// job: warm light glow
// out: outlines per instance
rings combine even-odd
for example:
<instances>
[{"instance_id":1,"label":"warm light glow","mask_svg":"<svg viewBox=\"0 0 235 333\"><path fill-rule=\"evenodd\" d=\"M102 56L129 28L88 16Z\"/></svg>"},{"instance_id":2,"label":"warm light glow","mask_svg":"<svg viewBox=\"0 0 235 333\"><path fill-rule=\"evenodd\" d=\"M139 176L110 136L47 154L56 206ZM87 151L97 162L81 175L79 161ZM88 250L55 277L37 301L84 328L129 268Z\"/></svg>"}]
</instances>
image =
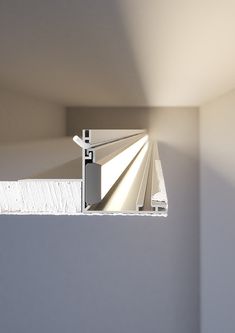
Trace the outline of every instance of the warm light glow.
<instances>
[{"instance_id":1,"label":"warm light glow","mask_svg":"<svg viewBox=\"0 0 235 333\"><path fill-rule=\"evenodd\" d=\"M140 152L137 156L133 163L121 181L117 188L112 195L110 199L104 208L104 210L111 211L121 211L126 200L128 196L129 195L135 180L137 174L140 169L148 150L149 143L146 143L142 150Z\"/></svg>"},{"instance_id":2,"label":"warm light glow","mask_svg":"<svg viewBox=\"0 0 235 333\"><path fill-rule=\"evenodd\" d=\"M114 184L130 163L140 150L147 141L148 139L148 135L145 135L145 136L136 142L109 161L103 165L102 164L101 173L101 177L102 181L101 186L101 197L103 198Z\"/></svg>"}]
</instances>

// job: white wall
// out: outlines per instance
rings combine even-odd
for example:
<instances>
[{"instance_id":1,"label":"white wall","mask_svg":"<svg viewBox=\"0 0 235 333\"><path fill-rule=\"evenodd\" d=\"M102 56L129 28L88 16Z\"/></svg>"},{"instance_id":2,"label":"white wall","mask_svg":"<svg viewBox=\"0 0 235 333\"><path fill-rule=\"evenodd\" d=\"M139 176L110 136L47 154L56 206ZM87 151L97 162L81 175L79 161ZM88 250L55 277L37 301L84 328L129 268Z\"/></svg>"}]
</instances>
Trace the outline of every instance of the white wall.
<instances>
[{"instance_id":1,"label":"white wall","mask_svg":"<svg viewBox=\"0 0 235 333\"><path fill-rule=\"evenodd\" d=\"M14 142L30 140L54 138L64 136L66 132L66 113L64 107L50 102L38 99L12 91L7 90L4 88L0 87L0 144L8 142Z\"/></svg>"},{"instance_id":2,"label":"white wall","mask_svg":"<svg viewBox=\"0 0 235 333\"><path fill-rule=\"evenodd\" d=\"M1 88L0 89L0 181L5 180L16 180L26 178L77 178L81 177L81 162L79 156L81 152L77 146L73 143L72 138L65 137L66 133L66 109L59 105L43 100L38 99Z\"/></svg>"},{"instance_id":3,"label":"white wall","mask_svg":"<svg viewBox=\"0 0 235 333\"><path fill-rule=\"evenodd\" d=\"M201 333L219 333L223 332L230 333L235 333L235 317L234 313L235 305L235 266L234 262L235 244L235 132L234 128L235 122L235 91L201 107L200 114L201 163L201 232Z\"/></svg>"}]
</instances>

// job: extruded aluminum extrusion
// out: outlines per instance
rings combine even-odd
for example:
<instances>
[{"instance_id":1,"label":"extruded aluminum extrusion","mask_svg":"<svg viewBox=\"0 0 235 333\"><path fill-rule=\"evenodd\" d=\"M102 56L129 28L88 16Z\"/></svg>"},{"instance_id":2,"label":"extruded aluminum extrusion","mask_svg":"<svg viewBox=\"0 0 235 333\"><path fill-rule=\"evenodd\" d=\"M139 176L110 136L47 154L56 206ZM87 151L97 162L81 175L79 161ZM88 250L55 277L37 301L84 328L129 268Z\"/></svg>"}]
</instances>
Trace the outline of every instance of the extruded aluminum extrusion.
<instances>
[{"instance_id":1,"label":"extruded aluminum extrusion","mask_svg":"<svg viewBox=\"0 0 235 333\"><path fill-rule=\"evenodd\" d=\"M145 130L98 130L84 129L82 140L77 135L72 139L82 150L82 179L28 179L13 181L6 181L0 182L0 214L96 214L112 214L166 216L168 211L168 202L162 168L158 153L156 142L150 140ZM78 158L80 153L78 149ZM79 178L79 169L77 173Z\"/></svg>"}]
</instances>

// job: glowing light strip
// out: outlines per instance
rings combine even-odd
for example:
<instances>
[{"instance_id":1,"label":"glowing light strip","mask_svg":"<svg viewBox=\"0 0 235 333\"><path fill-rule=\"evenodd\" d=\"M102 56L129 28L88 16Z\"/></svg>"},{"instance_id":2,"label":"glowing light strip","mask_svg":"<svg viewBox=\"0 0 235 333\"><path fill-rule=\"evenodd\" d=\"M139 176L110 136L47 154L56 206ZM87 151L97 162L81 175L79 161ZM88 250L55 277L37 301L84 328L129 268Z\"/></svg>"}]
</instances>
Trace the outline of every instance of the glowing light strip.
<instances>
[{"instance_id":1,"label":"glowing light strip","mask_svg":"<svg viewBox=\"0 0 235 333\"><path fill-rule=\"evenodd\" d=\"M117 187L109 200L106 205L105 204L104 210L109 211L121 211L124 207L126 201L129 195L134 195L133 190L132 192L136 179L136 177L141 167L148 150L149 145L147 142L145 145L139 153L133 163L130 167L118 186ZM134 211L135 207L135 203L136 201L134 198L133 202L133 206L132 208ZM137 187L137 191L136 196L138 192L138 188Z\"/></svg>"},{"instance_id":2,"label":"glowing light strip","mask_svg":"<svg viewBox=\"0 0 235 333\"><path fill-rule=\"evenodd\" d=\"M101 197L103 198L111 188L125 170L130 163L140 150L147 141L148 139L148 135L145 135L145 136L126 149L104 164L101 169Z\"/></svg>"}]
</instances>

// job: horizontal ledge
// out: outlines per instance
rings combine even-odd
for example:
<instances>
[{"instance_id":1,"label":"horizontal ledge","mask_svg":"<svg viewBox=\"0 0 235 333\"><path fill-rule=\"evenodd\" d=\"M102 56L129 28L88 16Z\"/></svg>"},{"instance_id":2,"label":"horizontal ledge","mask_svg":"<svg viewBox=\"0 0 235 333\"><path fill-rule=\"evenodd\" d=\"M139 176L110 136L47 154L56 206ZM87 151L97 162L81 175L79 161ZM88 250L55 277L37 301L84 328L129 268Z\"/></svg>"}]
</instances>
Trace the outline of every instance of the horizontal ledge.
<instances>
[{"instance_id":1,"label":"horizontal ledge","mask_svg":"<svg viewBox=\"0 0 235 333\"><path fill-rule=\"evenodd\" d=\"M70 179L64 180L45 180L31 179L33 180L7 181L0 182L0 213L20 213L43 214L47 213L56 214L61 213L68 214L81 212L81 201L82 179L74 180Z\"/></svg>"}]
</instances>

